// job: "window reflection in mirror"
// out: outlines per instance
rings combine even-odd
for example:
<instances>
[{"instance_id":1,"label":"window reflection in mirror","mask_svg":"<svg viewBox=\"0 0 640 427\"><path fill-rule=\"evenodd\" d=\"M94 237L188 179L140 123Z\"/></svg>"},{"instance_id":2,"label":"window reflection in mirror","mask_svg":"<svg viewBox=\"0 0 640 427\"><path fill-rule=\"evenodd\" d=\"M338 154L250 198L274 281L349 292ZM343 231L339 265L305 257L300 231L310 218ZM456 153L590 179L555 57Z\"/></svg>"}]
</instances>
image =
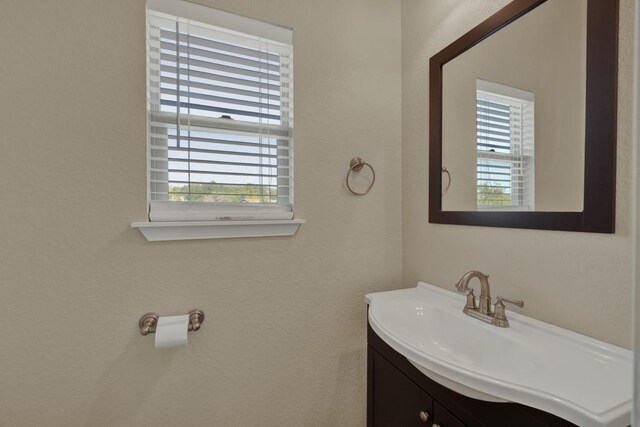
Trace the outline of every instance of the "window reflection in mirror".
<instances>
[{"instance_id":1,"label":"window reflection in mirror","mask_svg":"<svg viewBox=\"0 0 640 427\"><path fill-rule=\"evenodd\" d=\"M476 136L477 158L476 166L477 184L477 208L483 209L535 210L534 195L535 170L534 165L535 147L535 122L534 93L496 83L477 79L476 86Z\"/></svg>"}]
</instances>

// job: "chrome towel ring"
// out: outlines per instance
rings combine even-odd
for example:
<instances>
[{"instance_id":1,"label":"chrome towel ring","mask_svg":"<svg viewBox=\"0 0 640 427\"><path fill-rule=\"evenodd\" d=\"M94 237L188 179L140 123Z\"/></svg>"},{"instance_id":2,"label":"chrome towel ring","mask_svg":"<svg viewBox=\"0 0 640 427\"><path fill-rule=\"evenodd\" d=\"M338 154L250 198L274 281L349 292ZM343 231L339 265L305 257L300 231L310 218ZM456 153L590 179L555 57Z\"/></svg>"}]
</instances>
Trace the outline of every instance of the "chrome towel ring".
<instances>
[{"instance_id":1,"label":"chrome towel ring","mask_svg":"<svg viewBox=\"0 0 640 427\"><path fill-rule=\"evenodd\" d=\"M447 184L446 185L442 190L442 194L445 194L449 189L451 185L451 175L447 168L446 167L442 167L442 173L446 174L448 178Z\"/></svg>"},{"instance_id":2,"label":"chrome towel ring","mask_svg":"<svg viewBox=\"0 0 640 427\"><path fill-rule=\"evenodd\" d=\"M346 178L345 182L347 187L350 192L356 195L361 196L366 194L370 191L373 186L375 182L376 176L374 168L368 163L359 157L354 157L350 162L350 166ZM358 192L353 190L350 185L349 180L350 176L352 172L360 172L365 165L370 168L373 176L371 183L367 189L363 192Z\"/></svg>"}]
</instances>

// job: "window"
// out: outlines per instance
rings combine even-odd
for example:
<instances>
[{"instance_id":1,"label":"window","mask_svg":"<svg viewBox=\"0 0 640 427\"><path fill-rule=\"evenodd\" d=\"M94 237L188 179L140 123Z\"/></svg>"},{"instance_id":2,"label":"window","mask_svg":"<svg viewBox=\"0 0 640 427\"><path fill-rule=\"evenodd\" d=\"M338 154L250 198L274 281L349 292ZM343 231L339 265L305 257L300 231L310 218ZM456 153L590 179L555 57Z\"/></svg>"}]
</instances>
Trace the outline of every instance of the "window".
<instances>
[{"instance_id":1,"label":"window","mask_svg":"<svg viewBox=\"0 0 640 427\"><path fill-rule=\"evenodd\" d=\"M293 219L293 69L292 30L186 2L173 0L147 0L148 102L148 144L149 154L148 177L149 221L190 221L289 220Z\"/></svg>"},{"instance_id":2,"label":"window","mask_svg":"<svg viewBox=\"0 0 640 427\"><path fill-rule=\"evenodd\" d=\"M484 209L534 210L534 93L528 92L507 86L478 79L476 97L477 193L477 207Z\"/></svg>"}]
</instances>

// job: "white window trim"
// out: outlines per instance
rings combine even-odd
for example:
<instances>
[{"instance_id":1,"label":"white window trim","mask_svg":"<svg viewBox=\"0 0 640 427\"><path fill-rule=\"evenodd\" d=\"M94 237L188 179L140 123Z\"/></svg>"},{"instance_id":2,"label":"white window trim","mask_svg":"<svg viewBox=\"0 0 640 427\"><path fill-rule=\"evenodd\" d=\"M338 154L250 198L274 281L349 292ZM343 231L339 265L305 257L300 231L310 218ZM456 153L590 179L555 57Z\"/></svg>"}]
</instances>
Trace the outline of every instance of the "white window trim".
<instances>
[{"instance_id":1,"label":"white window trim","mask_svg":"<svg viewBox=\"0 0 640 427\"><path fill-rule=\"evenodd\" d=\"M248 34L285 44L292 44L292 33L290 28L234 14L218 9L187 2L188 1L177 2L174 0L147 0L147 8L173 16L179 16L187 20L191 20L197 22L202 22L232 31L236 31L243 34Z\"/></svg>"},{"instance_id":2,"label":"white window trim","mask_svg":"<svg viewBox=\"0 0 640 427\"><path fill-rule=\"evenodd\" d=\"M299 227L307 221L300 219L293 219L291 220L229 221L191 221L169 222L135 222L131 224L131 228L137 228L148 241L165 241L211 239L236 238L291 236L295 235Z\"/></svg>"},{"instance_id":3,"label":"white window trim","mask_svg":"<svg viewBox=\"0 0 640 427\"><path fill-rule=\"evenodd\" d=\"M523 101L534 102L534 94L531 92L501 84L477 78L476 82L477 86L477 91L487 92L489 95L494 94L504 97L511 98L516 101Z\"/></svg>"},{"instance_id":4,"label":"white window trim","mask_svg":"<svg viewBox=\"0 0 640 427\"><path fill-rule=\"evenodd\" d=\"M293 214L290 209L288 213L282 212L282 205L259 214L259 219L243 212L240 216L232 206L223 206L215 211L215 217L209 212L189 206L190 214L186 221L183 213L180 221L172 221L171 212L183 210L186 205L193 205L189 203L175 203L175 209L168 210L168 216L157 221L135 222L131 224L131 228L137 228L148 241L162 241L231 238L289 236L294 235L305 220L292 218ZM172 15L203 22L243 33L248 33L282 43L293 44L290 28L281 27L206 7L189 3L166 0L147 0L147 8Z\"/></svg>"}]
</instances>

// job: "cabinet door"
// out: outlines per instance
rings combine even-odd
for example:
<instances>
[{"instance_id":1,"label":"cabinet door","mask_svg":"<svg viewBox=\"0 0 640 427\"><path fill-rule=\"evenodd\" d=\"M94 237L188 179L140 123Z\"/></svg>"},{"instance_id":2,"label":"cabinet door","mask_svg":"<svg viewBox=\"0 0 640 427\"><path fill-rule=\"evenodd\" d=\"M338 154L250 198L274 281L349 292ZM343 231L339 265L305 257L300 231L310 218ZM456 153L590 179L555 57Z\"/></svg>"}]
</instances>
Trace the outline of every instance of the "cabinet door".
<instances>
[{"instance_id":1,"label":"cabinet door","mask_svg":"<svg viewBox=\"0 0 640 427\"><path fill-rule=\"evenodd\" d=\"M433 407L434 415L433 426L438 427L464 427L464 424L456 418L442 406L437 402L433 402Z\"/></svg>"},{"instance_id":2,"label":"cabinet door","mask_svg":"<svg viewBox=\"0 0 640 427\"><path fill-rule=\"evenodd\" d=\"M374 427L418 427L431 426L433 419L432 399L402 373L376 352L374 352L373 359L374 382L373 387L373 421L370 425Z\"/></svg>"}]
</instances>

